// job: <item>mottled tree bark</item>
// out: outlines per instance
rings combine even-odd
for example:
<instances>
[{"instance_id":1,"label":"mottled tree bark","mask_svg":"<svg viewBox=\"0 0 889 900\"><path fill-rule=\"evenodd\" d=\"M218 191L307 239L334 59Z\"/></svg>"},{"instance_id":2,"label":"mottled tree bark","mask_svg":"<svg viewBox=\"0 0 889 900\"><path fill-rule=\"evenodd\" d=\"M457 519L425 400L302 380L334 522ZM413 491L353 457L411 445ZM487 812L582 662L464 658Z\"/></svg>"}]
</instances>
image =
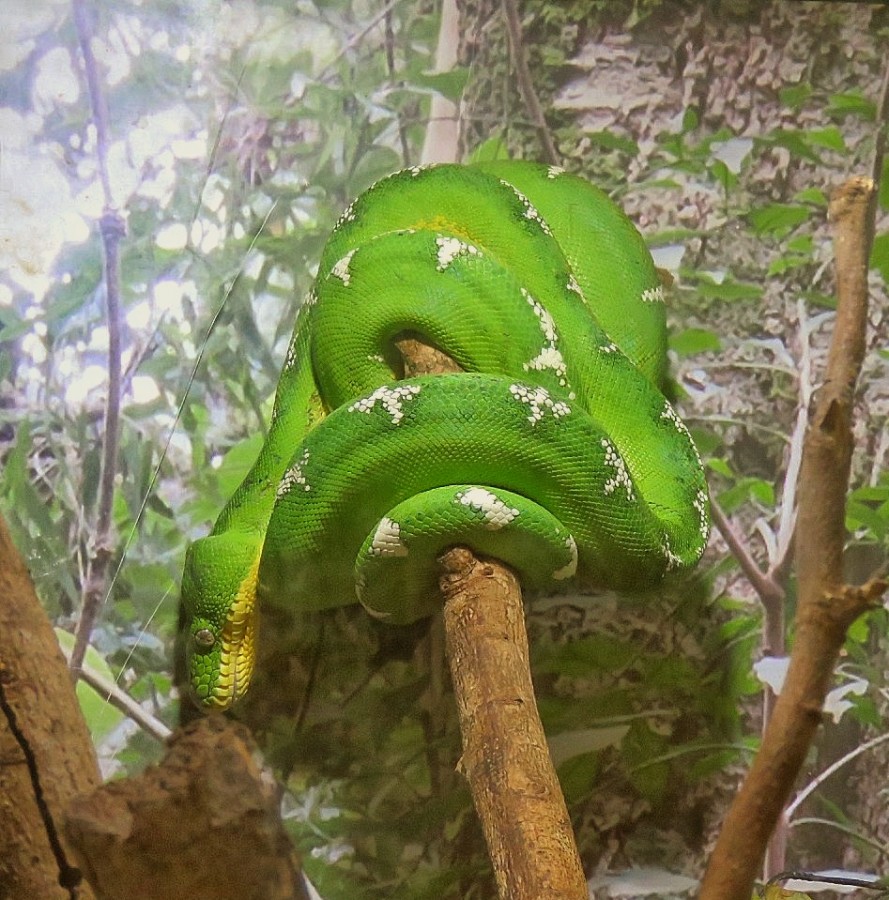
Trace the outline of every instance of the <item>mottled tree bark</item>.
<instances>
[{"instance_id":1,"label":"mottled tree bark","mask_svg":"<svg viewBox=\"0 0 889 900\"><path fill-rule=\"evenodd\" d=\"M515 574L500 561L479 559L467 548L453 548L440 559L446 647L458 711L463 747L459 768L468 781L490 853L500 897L512 900L585 900L589 895L565 803L550 756L533 691L521 588ZM461 371L451 358L415 339L404 339L398 345L410 375Z\"/></svg>"},{"instance_id":2,"label":"mottled tree bark","mask_svg":"<svg viewBox=\"0 0 889 900\"><path fill-rule=\"evenodd\" d=\"M67 665L51 625L36 596L27 568L12 542L5 522L0 516L0 899L5 900L54 900L58 898L93 898L90 888L82 882L81 874L71 861L71 853L62 833L63 812L73 797L98 785L100 778L89 732L81 715Z\"/></svg>"},{"instance_id":3,"label":"mottled tree bark","mask_svg":"<svg viewBox=\"0 0 889 900\"><path fill-rule=\"evenodd\" d=\"M256 747L245 728L220 716L202 719L177 732L162 763L133 778L110 783L71 804L65 830L87 876L103 900L299 900L308 900L297 857L277 814L279 793L273 778L262 772Z\"/></svg>"},{"instance_id":4,"label":"mottled tree bark","mask_svg":"<svg viewBox=\"0 0 889 900\"><path fill-rule=\"evenodd\" d=\"M795 547L799 596L794 646L785 682L754 763L726 818L703 881L701 900L748 900L771 832L782 812L822 719L822 708L838 656L851 622L878 602L887 584L877 578L861 587L844 585L842 564L845 538L845 507L853 445L851 424L854 391L864 354L867 313L867 277L874 184L870 179L853 178L840 187L831 199L830 214L835 226L835 249L837 272L837 316L824 383L814 398L803 450Z\"/></svg>"}]
</instances>

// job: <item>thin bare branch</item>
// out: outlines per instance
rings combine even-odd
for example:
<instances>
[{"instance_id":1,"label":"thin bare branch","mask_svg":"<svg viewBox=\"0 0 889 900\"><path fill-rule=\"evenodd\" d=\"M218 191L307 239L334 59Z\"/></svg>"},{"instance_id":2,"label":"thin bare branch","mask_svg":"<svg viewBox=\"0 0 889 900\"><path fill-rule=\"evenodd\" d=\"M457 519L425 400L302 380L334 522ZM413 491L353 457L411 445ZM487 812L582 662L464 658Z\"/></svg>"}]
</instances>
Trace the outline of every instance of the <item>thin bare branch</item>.
<instances>
[{"instance_id":1,"label":"thin bare branch","mask_svg":"<svg viewBox=\"0 0 889 900\"><path fill-rule=\"evenodd\" d=\"M861 587L844 586L842 579L845 509L853 444L851 425L854 387L863 361L867 315L867 272L873 212L873 181L855 177L840 187L830 201L830 216L834 223L837 278L837 317L823 386L816 392L805 440L799 487L799 508L795 544L799 591L795 642L785 683L751 769L727 815L702 884L701 900L748 900L771 833L779 819L821 720L824 701L848 627L857 617L878 603L887 583L876 578Z\"/></svg>"},{"instance_id":2,"label":"thin bare branch","mask_svg":"<svg viewBox=\"0 0 889 900\"><path fill-rule=\"evenodd\" d=\"M503 0L503 8L506 19L510 45L519 90L530 117L536 126L545 161L556 166L561 160L534 86L525 51L521 22L518 11L516 0Z\"/></svg>"},{"instance_id":3,"label":"thin bare branch","mask_svg":"<svg viewBox=\"0 0 889 900\"><path fill-rule=\"evenodd\" d=\"M85 0L72 0L75 27L81 52L96 135L97 168L103 191L104 207L100 225L104 256L104 282L106 305L106 321L109 335L108 358L108 383L102 440L102 466L92 554L87 564L82 593L82 605L70 665L74 678L78 677L89 640L105 597L109 565L114 548L112 530L112 511L118 459L121 397L121 367L120 243L125 234L125 221L114 205L107 160L110 143L109 112L99 73L99 67L92 49L93 28L92 15Z\"/></svg>"}]
</instances>

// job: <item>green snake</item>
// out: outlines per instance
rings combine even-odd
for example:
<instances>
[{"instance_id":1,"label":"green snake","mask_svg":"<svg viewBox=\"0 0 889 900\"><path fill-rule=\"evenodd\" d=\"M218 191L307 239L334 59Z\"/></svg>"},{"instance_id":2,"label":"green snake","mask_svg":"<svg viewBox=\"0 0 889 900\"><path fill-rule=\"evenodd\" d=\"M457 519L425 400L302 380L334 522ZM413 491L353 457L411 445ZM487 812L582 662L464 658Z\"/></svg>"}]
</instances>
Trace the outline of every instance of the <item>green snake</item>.
<instances>
[{"instance_id":1,"label":"green snake","mask_svg":"<svg viewBox=\"0 0 889 900\"><path fill-rule=\"evenodd\" d=\"M278 386L270 429L256 462L208 535L188 547L182 582L189 678L199 704L225 709L246 691L254 666L258 607L264 600L313 611L359 601L374 615L405 624L435 611L438 557L448 546L463 545L513 566L528 591L552 592L569 587L641 588L697 562L708 540L709 502L700 458L687 429L661 391L666 371L666 331L663 293L651 255L631 221L600 189L560 169L514 160L469 166L443 165L407 169L376 182L345 210L324 248L314 286L300 310ZM447 353L464 372L405 379L395 340L407 331Z\"/></svg>"}]
</instances>

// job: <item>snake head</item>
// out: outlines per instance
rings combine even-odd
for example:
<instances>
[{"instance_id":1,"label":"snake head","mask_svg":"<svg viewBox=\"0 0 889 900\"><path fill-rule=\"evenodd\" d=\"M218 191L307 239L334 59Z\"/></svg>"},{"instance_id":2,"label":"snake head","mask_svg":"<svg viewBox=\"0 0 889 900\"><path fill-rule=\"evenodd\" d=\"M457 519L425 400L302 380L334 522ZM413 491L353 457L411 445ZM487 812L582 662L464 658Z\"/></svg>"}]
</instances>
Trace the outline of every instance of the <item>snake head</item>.
<instances>
[{"instance_id":1,"label":"snake head","mask_svg":"<svg viewBox=\"0 0 889 900\"><path fill-rule=\"evenodd\" d=\"M187 622L185 653L189 683L194 701L203 708L222 711L228 708L246 692L252 675L255 659L258 613L256 601L257 574L262 544L248 535L229 533L201 538L188 547L182 581L182 602Z\"/></svg>"}]
</instances>

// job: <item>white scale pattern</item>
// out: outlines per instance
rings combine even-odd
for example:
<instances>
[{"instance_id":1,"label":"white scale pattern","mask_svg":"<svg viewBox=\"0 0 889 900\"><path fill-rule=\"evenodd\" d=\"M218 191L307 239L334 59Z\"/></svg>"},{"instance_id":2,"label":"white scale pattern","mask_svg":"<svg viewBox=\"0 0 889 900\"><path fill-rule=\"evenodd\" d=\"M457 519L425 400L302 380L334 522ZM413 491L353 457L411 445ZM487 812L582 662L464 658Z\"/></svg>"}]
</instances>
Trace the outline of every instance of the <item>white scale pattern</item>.
<instances>
[{"instance_id":1,"label":"white scale pattern","mask_svg":"<svg viewBox=\"0 0 889 900\"><path fill-rule=\"evenodd\" d=\"M560 401L554 401L547 390L542 387L536 387L514 382L509 388L510 394L521 402L528 405L529 411L528 420L533 426L543 419L546 412L550 412L556 420L569 414L571 410L567 403Z\"/></svg>"},{"instance_id":2,"label":"white scale pattern","mask_svg":"<svg viewBox=\"0 0 889 900\"><path fill-rule=\"evenodd\" d=\"M644 289L641 295L641 300L645 303L663 303L665 299L663 286L659 285L653 288Z\"/></svg>"},{"instance_id":3,"label":"white scale pattern","mask_svg":"<svg viewBox=\"0 0 889 900\"><path fill-rule=\"evenodd\" d=\"M552 234L550 227L530 201L520 190L506 180L501 179L501 183L512 191L522 204L524 208L524 217L537 223L543 232L548 235Z\"/></svg>"},{"instance_id":4,"label":"white scale pattern","mask_svg":"<svg viewBox=\"0 0 889 900\"><path fill-rule=\"evenodd\" d=\"M672 571L682 566L682 560L672 551L668 535L664 534L663 539L662 548L667 564L667 572Z\"/></svg>"},{"instance_id":5,"label":"white scale pattern","mask_svg":"<svg viewBox=\"0 0 889 900\"><path fill-rule=\"evenodd\" d=\"M437 254L437 271L442 272L460 255L476 255L480 252L477 247L463 242L456 238L444 236L436 236Z\"/></svg>"},{"instance_id":6,"label":"white scale pattern","mask_svg":"<svg viewBox=\"0 0 889 900\"><path fill-rule=\"evenodd\" d=\"M283 476L276 490L276 500L287 494L298 485L302 486L303 491L308 492L311 488L307 481L304 469L309 459L310 451L306 447L298 461L289 467Z\"/></svg>"},{"instance_id":7,"label":"white scale pattern","mask_svg":"<svg viewBox=\"0 0 889 900\"><path fill-rule=\"evenodd\" d=\"M607 480L604 486L604 494L610 495L620 488L625 490L627 502L634 502L636 498L631 480L624 460L613 443L606 438L602 438L600 443L605 451L605 464L613 468L615 474Z\"/></svg>"},{"instance_id":8,"label":"white scale pattern","mask_svg":"<svg viewBox=\"0 0 889 900\"><path fill-rule=\"evenodd\" d=\"M485 527L490 530L499 530L514 520L520 513L518 509L511 507L491 492L479 487L475 487L457 492L454 500L464 506L468 506L481 512L485 520Z\"/></svg>"},{"instance_id":9,"label":"white scale pattern","mask_svg":"<svg viewBox=\"0 0 889 900\"><path fill-rule=\"evenodd\" d=\"M699 531L703 538L706 540L709 534L708 517L708 503L709 499L706 490L700 489L696 495L693 505L699 516Z\"/></svg>"},{"instance_id":10,"label":"white scale pattern","mask_svg":"<svg viewBox=\"0 0 889 900\"><path fill-rule=\"evenodd\" d=\"M349 267L356 250L353 249L335 263L330 273L339 278L345 286L349 285L351 279L351 275Z\"/></svg>"},{"instance_id":11,"label":"white scale pattern","mask_svg":"<svg viewBox=\"0 0 889 900\"><path fill-rule=\"evenodd\" d=\"M404 417L404 412L402 406L403 401L411 399L420 393L421 385L399 385L395 387L382 386L366 397L356 401L347 408L349 412L357 412L369 414L379 402L385 410L391 417L392 424L398 425Z\"/></svg>"},{"instance_id":12,"label":"white scale pattern","mask_svg":"<svg viewBox=\"0 0 889 900\"><path fill-rule=\"evenodd\" d=\"M380 520L368 551L370 556L404 557L408 555L408 549L401 540L400 533L400 524L385 516Z\"/></svg>"},{"instance_id":13,"label":"white scale pattern","mask_svg":"<svg viewBox=\"0 0 889 900\"><path fill-rule=\"evenodd\" d=\"M687 438L692 448L699 466L703 465L699 452L686 425L677 414L670 403L666 400L664 409L662 412L660 418L670 422L682 434Z\"/></svg>"},{"instance_id":14,"label":"white scale pattern","mask_svg":"<svg viewBox=\"0 0 889 900\"><path fill-rule=\"evenodd\" d=\"M560 351L556 345L558 338L558 332L551 315L525 288L521 288L521 293L533 310L537 318L546 343L539 354L529 362L522 365L525 371L540 371L548 369L553 371L559 379L560 386L568 388L567 373L567 365ZM569 398L574 400L575 394L569 391Z\"/></svg>"},{"instance_id":15,"label":"white scale pattern","mask_svg":"<svg viewBox=\"0 0 889 900\"><path fill-rule=\"evenodd\" d=\"M571 555L571 558L566 565L556 570L552 574L553 580L564 580L572 577L576 574L578 559L578 551L576 543L573 536L569 535L565 541L566 547Z\"/></svg>"}]
</instances>

